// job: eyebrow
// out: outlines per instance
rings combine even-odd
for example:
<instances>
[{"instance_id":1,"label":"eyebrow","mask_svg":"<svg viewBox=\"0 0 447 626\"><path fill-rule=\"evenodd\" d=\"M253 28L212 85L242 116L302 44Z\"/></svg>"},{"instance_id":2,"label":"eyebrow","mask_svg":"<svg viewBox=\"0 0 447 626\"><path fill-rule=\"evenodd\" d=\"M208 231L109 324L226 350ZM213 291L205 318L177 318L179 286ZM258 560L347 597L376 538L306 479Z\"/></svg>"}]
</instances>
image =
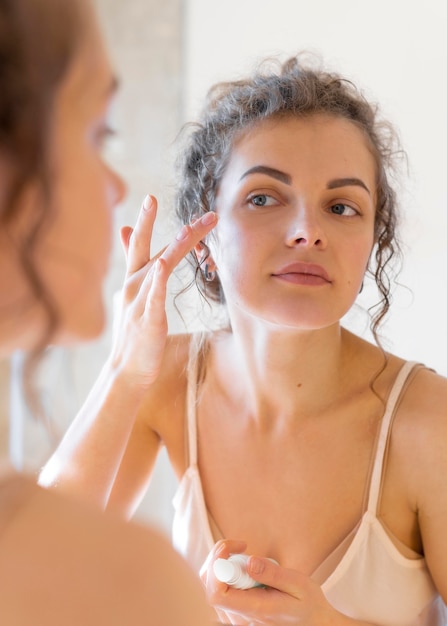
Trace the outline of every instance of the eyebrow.
<instances>
[{"instance_id":1,"label":"eyebrow","mask_svg":"<svg viewBox=\"0 0 447 626\"><path fill-rule=\"evenodd\" d=\"M344 178L336 179L332 180L327 183L327 189L335 189L340 187L353 186L358 186L364 189L371 195L371 193L369 189L366 185L361 179L353 177L348 178Z\"/></svg>"},{"instance_id":2,"label":"eyebrow","mask_svg":"<svg viewBox=\"0 0 447 626\"><path fill-rule=\"evenodd\" d=\"M253 167L248 170L241 176L240 180L241 180L250 175L258 173L264 174L272 177L290 186L292 182L292 177L286 173L271 167L262 165L258 165Z\"/></svg>"},{"instance_id":3,"label":"eyebrow","mask_svg":"<svg viewBox=\"0 0 447 626\"><path fill-rule=\"evenodd\" d=\"M249 169L241 176L240 180L241 180L250 175L258 173L264 174L272 177L288 185L292 185L292 178L289 174L271 167L263 165L258 165ZM348 177L344 178L334 179L327 183L327 189L335 189L340 187L353 186L358 186L364 189L371 195L370 191L366 184L361 179L354 177Z\"/></svg>"}]
</instances>

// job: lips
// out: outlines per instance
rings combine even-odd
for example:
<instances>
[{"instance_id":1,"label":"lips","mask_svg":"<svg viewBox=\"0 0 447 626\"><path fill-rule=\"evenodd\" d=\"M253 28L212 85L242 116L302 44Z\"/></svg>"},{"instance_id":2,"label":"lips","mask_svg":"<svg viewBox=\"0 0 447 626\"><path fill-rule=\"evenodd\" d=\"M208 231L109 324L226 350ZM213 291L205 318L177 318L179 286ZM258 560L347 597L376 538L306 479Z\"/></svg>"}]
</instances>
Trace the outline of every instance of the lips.
<instances>
[{"instance_id":1,"label":"lips","mask_svg":"<svg viewBox=\"0 0 447 626\"><path fill-rule=\"evenodd\" d=\"M295 262L297 263L288 264L273 272L273 276L294 282L298 282L308 284L318 284L331 283L329 276L325 269L321 266L313 263Z\"/></svg>"}]
</instances>

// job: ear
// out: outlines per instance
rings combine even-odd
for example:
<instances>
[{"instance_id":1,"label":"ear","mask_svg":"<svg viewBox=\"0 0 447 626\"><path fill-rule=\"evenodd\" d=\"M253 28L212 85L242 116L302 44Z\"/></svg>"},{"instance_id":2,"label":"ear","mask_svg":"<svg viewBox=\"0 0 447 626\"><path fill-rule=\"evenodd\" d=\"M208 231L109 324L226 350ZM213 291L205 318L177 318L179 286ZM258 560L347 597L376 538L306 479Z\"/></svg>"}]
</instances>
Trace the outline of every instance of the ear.
<instances>
[{"instance_id":1,"label":"ear","mask_svg":"<svg viewBox=\"0 0 447 626\"><path fill-rule=\"evenodd\" d=\"M208 247L205 243L201 241L194 246L194 252L198 260L199 266L203 266L207 264L209 271L216 271L217 267L211 255L210 251Z\"/></svg>"}]
</instances>

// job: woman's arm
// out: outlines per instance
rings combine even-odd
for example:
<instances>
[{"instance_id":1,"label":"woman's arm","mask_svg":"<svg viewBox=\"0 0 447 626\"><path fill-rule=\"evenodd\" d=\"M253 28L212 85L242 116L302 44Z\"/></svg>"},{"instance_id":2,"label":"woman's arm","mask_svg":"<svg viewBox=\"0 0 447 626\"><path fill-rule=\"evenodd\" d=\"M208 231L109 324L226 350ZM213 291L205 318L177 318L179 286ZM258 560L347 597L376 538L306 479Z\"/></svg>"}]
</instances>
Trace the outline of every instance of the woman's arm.
<instances>
[{"instance_id":1,"label":"woman's arm","mask_svg":"<svg viewBox=\"0 0 447 626\"><path fill-rule=\"evenodd\" d=\"M116 322L112 351L86 401L55 452L42 470L39 481L42 486L51 487L80 496L104 508L107 504L125 455L130 462L135 462L133 486L129 480L127 498L120 496L118 507L128 512L133 509L154 464L160 442L155 430L151 428L152 420L156 421L157 404L162 405L164 399L169 399L170 393L160 382L160 373L164 359L167 336L167 322L165 308L167 282L172 271L184 257L214 226L217 218L212 212L188 226L183 227L175 240L160 253L151 258L150 244L157 208L155 199L151 199L143 204L134 230L126 226L121 233L127 261L127 270L122 295L122 302ZM140 449L141 453L133 460L125 451ZM154 415L147 414L148 398L152 398ZM144 398L145 414L137 419L138 412Z\"/></svg>"},{"instance_id":2,"label":"woman's arm","mask_svg":"<svg viewBox=\"0 0 447 626\"><path fill-rule=\"evenodd\" d=\"M146 467L138 467L139 471L135 473L135 481L128 481L128 490L126 503L122 502L124 515L131 513L138 504L138 482L142 480L143 474L149 475L155 461L159 445L158 436L146 426L143 432L141 420L136 419L142 396L141 390L132 386L125 376L120 377L107 362L104 366L86 401L67 431L61 442L40 473L39 480L40 485L78 496L104 509L106 508L125 453L136 437L140 437L139 445L145 448L146 456Z\"/></svg>"},{"instance_id":3,"label":"woman's arm","mask_svg":"<svg viewBox=\"0 0 447 626\"><path fill-rule=\"evenodd\" d=\"M447 379L427 370L418 375L412 387L412 393L408 403L413 409L400 421L402 433L401 438L406 444L404 450L412 487L410 494L412 506L416 512L422 541L423 550L427 565L436 587L447 605L447 429ZM406 421L407 428L403 429ZM397 459L403 464L404 460Z\"/></svg>"}]
</instances>

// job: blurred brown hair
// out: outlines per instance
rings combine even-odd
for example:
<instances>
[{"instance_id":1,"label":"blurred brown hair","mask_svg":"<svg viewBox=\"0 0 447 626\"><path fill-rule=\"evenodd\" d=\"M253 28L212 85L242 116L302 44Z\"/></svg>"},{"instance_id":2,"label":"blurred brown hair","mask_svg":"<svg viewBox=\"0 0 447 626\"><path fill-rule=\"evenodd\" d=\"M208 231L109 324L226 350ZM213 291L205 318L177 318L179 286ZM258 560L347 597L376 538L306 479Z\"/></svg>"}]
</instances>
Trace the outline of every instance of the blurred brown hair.
<instances>
[{"instance_id":1,"label":"blurred brown hair","mask_svg":"<svg viewBox=\"0 0 447 626\"><path fill-rule=\"evenodd\" d=\"M28 400L33 398L31 375L43 352L53 336L58 324L57 313L45 289L45 285L35 268L34 255L39 236L51 219L51 183L48 153L55 93L66 73L74 56L81 34L81 13L79 0L0 0L0 158L5 161L11 173L7 188L3 190L5 200L0 206L0 227L5 233L20 216L23 205L22 199L30 182L37 186L40 200L33 209L33 215L27 224L25 235L18 245L17 257L34 296L43 305L46 315L46 326L40 340L28 356L25 367L25 386Z\"/></svg>"}]
</instances>

